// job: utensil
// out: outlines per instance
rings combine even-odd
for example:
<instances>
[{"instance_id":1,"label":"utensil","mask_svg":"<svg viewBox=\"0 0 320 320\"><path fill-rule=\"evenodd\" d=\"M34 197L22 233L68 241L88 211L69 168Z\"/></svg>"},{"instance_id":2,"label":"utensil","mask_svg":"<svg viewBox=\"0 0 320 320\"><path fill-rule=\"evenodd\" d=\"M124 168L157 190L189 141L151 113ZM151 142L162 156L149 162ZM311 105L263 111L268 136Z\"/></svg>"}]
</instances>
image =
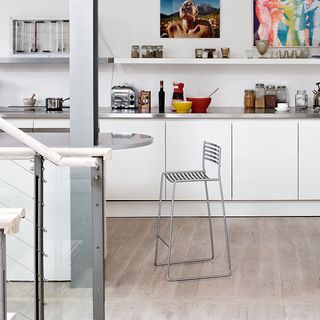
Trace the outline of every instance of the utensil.
<instances>
[{"instance_id":1,"label":"utensil","mask_svg":"<svg viewBox=\"0 0 320 320\"><path fill-rule=\"evenodd\" d=\"M209 95L207 96L210 97L214 94L220 89L218 88L217 88Z\"/></svg>"},{"instance_id":2,"label":"utensil","mask_svg":"<svg viewBox=\"0 0 320 320\"><path fill-rule=\"evenodd\" d=\"M47 98L45 99L46 103L46 111L64 111L62 110L63 106L63 102L71 99L69 97L65 99L61 98Z\"/></svg>"}]
</instances>

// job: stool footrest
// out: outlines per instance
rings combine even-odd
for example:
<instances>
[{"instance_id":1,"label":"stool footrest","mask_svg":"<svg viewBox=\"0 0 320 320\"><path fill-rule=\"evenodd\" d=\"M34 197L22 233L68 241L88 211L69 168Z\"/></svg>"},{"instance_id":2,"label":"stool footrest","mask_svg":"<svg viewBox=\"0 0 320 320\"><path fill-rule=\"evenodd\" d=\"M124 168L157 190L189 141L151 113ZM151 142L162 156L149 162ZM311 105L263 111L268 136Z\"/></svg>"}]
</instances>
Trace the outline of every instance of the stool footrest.
<instances>
[{"instance_id":1,"label":"stool footrest","mask_svg":"<svg viewBox=\"0 0 320 320\"><path fill-rule=\"evenodd\" d=\"M188 264L204 262L213 260L215 258L213 257L209 257L211 258L206 258L190 260L186 260L170 261L170 265L184 264ZM162 262L158 263L157 261L156 266L163 266L168 265L168 264L167 260L166 262Z\"/></svg>"},{"instance_id":2,"label":"stool footrest","mask_svg":"<svg viewBox=\"0 0 320 320\"><path fill-rule=\"evenodd\" d=\"M231 276L231 271L224 273L211 275L201 276L186 277L172 278L168 276L167 278L169 282L178 281L199 280L204 279L221 278L227 277Z\"/></svg>"}]
</instances>

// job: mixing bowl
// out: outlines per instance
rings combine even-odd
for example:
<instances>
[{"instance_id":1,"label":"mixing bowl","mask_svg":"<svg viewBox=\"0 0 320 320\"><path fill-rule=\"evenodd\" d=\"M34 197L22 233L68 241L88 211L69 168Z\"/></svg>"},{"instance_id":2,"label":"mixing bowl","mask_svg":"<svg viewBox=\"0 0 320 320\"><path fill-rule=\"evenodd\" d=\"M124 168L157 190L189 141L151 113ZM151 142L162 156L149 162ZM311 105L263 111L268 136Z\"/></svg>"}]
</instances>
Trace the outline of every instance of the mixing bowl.
<instances>
[{"instance_id":1,"label":"mixing bowl","mask_svg":"<svg viewBox=\"0 0 320 320\"><path fill-rule=\"evenodd\" d=\"M206 111L211 102L211 97L188 97L187 100L188 101L192 102L192 112L195 113L206 113Z\"/></svg>"},{"instance_id":2,"label":"mixing bowl","mask_svg":"<svg viewBox=\"0 0 320 320\"><path fill-rule=\"evenodd\" d=\"M173 101L172 104L173 108L175 109L177 113L187 113L189 112L192 105L192 102L188 101Z\"/></svg>"}]
</instances>

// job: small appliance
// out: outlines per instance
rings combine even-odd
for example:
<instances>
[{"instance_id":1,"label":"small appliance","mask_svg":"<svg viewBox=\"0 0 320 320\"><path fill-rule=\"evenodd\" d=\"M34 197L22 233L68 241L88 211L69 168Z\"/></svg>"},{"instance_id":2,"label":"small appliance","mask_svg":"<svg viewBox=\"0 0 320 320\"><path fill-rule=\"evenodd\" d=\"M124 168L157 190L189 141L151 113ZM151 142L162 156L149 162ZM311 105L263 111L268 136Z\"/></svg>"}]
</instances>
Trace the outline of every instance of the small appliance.
<instances>
[{"instance_id":1,"label":"small appliance","mask_svg":"<svg viewBox=\"0 0 320 320\"><path fill-rule=\"evenodd\" d=\"M318 85L318 90L313 90L314 95L313 102L313 108L315 109L319 109L320 107L320 82L316 83L317 87Z\"/></svg>"},{"instance_id":2,"label":"small appliance","mask_svg":"<svg viewBox=\"0 0 320 320\"><path fill-rule=\"evenodd\" d=\"M137 89L132 86L113 86L111 89L111 105L112 109L133 109L137 107L138 107L139 99L139 93Z\"/></svg>"}]
</instances>

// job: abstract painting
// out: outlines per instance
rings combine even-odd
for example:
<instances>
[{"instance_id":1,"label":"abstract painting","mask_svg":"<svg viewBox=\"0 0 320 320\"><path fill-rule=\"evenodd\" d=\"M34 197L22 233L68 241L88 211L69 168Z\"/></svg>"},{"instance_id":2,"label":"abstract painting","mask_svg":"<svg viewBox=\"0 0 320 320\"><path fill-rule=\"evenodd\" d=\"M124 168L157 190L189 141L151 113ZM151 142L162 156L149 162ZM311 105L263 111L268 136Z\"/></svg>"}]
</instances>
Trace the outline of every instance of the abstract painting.
<instances>
[{"instance_id":1,"label":"abstract painting","mask_svg":"<svg viewBox=\"0 0 320 320\"><path fill-rule=\"evenodd\" d=\"M220 38L220 0L160 0L160 38Z\"/></svg>"},{"instance_id":2,"label":"abstract painting","mask_svg":"<svg viewBox=\"0 0 320 320\"><path fill-rule=\"evenodd\" d=\"M254 19L253 23L254 27L254 40L260 39L269 41L269 45L275 47L294 47L299 46L316 47L320 46L320 0L253 0L254 4L253 8L254 14Z\"/></svg>"}]
</instances>

